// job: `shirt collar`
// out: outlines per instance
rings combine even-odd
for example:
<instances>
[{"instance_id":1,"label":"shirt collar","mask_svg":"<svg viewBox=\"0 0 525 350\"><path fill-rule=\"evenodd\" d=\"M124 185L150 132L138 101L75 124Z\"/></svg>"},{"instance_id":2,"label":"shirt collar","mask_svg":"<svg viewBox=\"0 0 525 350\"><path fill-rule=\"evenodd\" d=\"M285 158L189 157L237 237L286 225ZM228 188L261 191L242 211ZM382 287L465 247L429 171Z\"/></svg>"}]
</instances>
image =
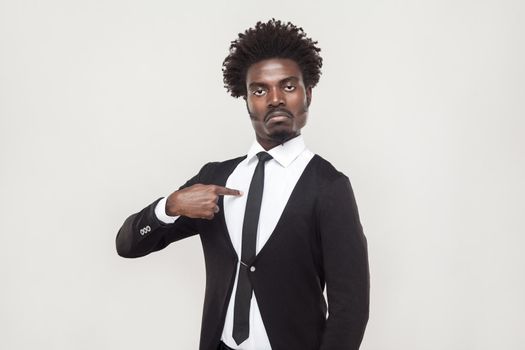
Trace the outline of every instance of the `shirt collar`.
<instances>
[{"instance_id":1,"label":"shirt collar","mask_svg":"<svg viewBox=\"0 0 525 350\"><path fill-rule=\"evenodd\" d=\"M247 154L247 159L248 163L252 161L256 156L256 154L262 151L270 154L280 165L284 167L288 167L306 148L303 136L299 135L277 146L276 146L268 151L266 151L255 139Z\"/></svg>"}]
</instances>

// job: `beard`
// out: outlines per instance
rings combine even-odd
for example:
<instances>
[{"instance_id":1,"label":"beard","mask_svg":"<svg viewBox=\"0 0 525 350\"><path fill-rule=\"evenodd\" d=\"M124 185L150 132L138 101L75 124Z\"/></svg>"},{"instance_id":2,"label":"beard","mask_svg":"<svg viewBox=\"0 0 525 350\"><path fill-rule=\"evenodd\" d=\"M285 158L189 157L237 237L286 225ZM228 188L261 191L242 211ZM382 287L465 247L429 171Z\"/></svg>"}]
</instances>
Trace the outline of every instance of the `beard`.
<instances>
[{"instance_id":1,"label":"beard","mask_svg":"<svg viewBox=\"0 0 525 350\"><path fill-rule=\"evenodd\" d=\"M300 130L294 130L294 127L285 127L277 125L272 126L275 129L267 133L265 138L274 141L275 143L282 144L300 134ZM250 118L253 123L260 123L265 124L266 122L265 120L261 121L258 121L258 117L253 113L250 110L246 102L246 107ZM307 113L309 109L308 103L305 103L301 112L302 113ZM292 120L295 118L293 113L287 109L284 110L290 115Z\"/></svg>"},{"instance_id":2,"label":"beard","mask_svg":"<svg viewBox=\"0 0 525 350\"><path fill-rule=\"evenodd\" d=\"M270 139L276 143L281 144L294 137L298 134L290 127L285 127L277 125L274 125L272 128L275 130L267 130L269 131L265 136L266 139ZM257 121L257 117L251 113L249 113L250 119L254 122L261 124L265 124L265 121Z\"/></svg>"},{"instance_id":3,"label":"beard","mask_svg":"<svg viewBox=\"0 0 525 350\"><path fill-rule=\"evenodd\" d=\"M273 133L272 133L268 136L274 141L280 144L282 144L288 140L298 135L297 134L297 133L290 130L278 130Z\"/></svg>"}]
</instances>

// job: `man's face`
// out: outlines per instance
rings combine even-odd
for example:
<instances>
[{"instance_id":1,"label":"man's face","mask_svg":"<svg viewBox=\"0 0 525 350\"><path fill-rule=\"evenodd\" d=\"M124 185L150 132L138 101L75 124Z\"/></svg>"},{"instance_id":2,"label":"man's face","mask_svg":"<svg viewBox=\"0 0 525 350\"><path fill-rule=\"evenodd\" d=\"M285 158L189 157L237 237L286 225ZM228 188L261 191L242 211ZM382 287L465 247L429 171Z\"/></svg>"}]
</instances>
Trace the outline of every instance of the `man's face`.
<instances>
[{"instance_id":1,"label":"man's face","mask_svg":"<svg viewBox=\"0 0 525 350\"><path fill-rule=\"evenodd\" d=\"M294 60L274 58L261 61L250 66L247 72L246 79L247 92L246 101L248 110L257 139L263 146L267 145L272 147L300 134L301 128L305 126L308 114L308 109L311 99L311 88L304 86L301 70Z\"/></svg>"}]
</instances>

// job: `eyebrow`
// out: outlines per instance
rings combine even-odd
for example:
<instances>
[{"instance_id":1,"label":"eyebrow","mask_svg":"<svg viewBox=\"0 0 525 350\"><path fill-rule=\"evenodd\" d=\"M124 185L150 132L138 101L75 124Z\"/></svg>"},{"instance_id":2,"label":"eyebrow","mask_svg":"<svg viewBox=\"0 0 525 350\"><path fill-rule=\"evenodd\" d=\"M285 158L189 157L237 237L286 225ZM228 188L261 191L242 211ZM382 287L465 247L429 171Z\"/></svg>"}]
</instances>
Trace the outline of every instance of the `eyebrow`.
<instances>
[{"instance_id":1,"label":"eyebrow","mask_svg":"<svg viewBox=\"0 0 525 350\"><path fill-rule=\"evenodd\" d=\"M279 84L282 84L289 81L298 81L299 79L298 77L294 76L289 76L279 81ZM267 86L267 84L262 82L258 82L256 81L249 84L249 86L247 87L251 88L255 86Z\"/></svg>"}]
</instances>

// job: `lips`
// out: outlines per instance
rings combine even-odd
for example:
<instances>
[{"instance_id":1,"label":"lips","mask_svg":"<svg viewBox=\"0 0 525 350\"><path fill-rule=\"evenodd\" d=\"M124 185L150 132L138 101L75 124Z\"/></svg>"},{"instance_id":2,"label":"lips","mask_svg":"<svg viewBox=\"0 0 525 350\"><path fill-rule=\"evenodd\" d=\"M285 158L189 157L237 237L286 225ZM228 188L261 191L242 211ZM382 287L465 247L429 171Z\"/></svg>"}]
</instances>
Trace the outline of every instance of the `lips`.
<instances>
[{"instance_id":1,"label":"lips","mask_svg":"<svg viewBox=\"0 0 525 350\"><path fill-rule=\"evenodd\" d=\"M292 118L292 114L288 111L280 109L279 110L275 110L271 112L266 115L265 121L269 121L271 119L275 117L283 117Z\"/></svg>"}]
</instances>

